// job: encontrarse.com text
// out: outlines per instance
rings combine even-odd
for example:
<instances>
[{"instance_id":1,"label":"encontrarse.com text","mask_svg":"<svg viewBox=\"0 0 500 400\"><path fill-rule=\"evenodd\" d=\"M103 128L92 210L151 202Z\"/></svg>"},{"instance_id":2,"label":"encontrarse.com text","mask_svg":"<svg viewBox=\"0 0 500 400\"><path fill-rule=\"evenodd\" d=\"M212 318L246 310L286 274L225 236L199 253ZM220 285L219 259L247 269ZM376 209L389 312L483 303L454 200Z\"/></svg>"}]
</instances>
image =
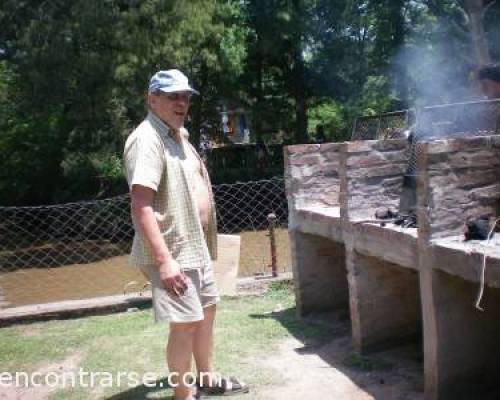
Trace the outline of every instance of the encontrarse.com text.
<instances>
[{"instance_id":1,"label":"encontrarse.com text","mask_svg":"<svg viewBox=\"0 0 500 400\"><path fill-rule=\"evenodd\" d=\"M36 372L29 373L25 372L0 372L0 387L39 387L70 388L81 387L85 388L102 387L118 387L125 386L134 387L140 385L147 387L175 387L182 383L187 386L194 386L198 375L194 373L189 373L185 374L181 377L176 373L171 373L164 377L151 372L141 374L131 371L104 372L86 371L81 368L77 371L53 372L42 373ZM208 374L200 373L200 377L203 381L208 380L208 385L212 386L220 380L220 375L212 373Z\"/></svg>"}]
</instances>

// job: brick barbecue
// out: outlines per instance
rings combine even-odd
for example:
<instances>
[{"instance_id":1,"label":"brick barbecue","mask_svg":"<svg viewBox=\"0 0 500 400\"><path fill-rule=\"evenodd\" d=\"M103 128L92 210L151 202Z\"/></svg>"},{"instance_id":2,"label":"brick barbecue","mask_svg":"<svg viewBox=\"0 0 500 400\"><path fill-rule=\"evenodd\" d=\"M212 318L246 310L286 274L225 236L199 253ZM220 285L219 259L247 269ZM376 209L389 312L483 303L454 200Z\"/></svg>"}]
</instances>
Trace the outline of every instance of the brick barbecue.
<instances>
[{"instance_id":1,"label":"brick barbecue","mask_svg":"<svg viewBox=\"0 0 500 400\"><path fill-rule=\"evenodd\" d=\"M366 352L412 340L423 340L425 399L483 398L480 391L499 393L498 372L500 368L500 234L493 235L491 240L463 240L466 221L487 215L492 219L500 217L500 138L498 128L500 101L485 101L417 110L415 131L412 144L406 139L350 141L345 143L289 146L285 150L285 173L289 211L289 227L298 314L305 315L311 312L333 310L350 312L355 350ZM409 173L415 178L415 203L413 207L417 215L418 227L403 227L390 222L384 224L374 221L376 211L385 208L399 209L405 201L405 183ZM482 280L484 291L481 301L482 311L475 306Z\"/></svg>"}]
</instances>

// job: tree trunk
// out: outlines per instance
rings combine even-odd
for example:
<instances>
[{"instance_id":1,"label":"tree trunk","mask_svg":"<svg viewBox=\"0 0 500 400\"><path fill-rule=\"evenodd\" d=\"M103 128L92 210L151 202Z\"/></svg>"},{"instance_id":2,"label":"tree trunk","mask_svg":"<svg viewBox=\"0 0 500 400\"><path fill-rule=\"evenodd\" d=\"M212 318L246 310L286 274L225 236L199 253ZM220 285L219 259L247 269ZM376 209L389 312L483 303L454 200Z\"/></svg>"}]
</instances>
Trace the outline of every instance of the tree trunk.
<instances>
[{"instance_id":1,"label":"tree trunk","mask_svg":"<svg viewBox=\"0 0 500 400\"><path fill-rule=\"evenodd\" d=\"M297 139L298 143L305 143L307 140L307 126L308 122L307 113L307 100L305 95L301 95L299 94L296 98L296 119Z\"/></svg>"},{"instance_id":2,"label":"tree trunk","mask_svg":"<svg viewBox=\"0 0 500 400\"><path fill-rule=\"evenodd\" d=\"M263 100L263 59L261 51L260 35L257 38L257 52L255 56L256 92L256 105L255 109L256 115L253 119L253 125L255 132L255 141L258 142L262 139L262 135L263 107L264 107Z\"/></svg>"},{"instance_id":3,"label":"tree trunk","mask_svg":"<svg viewBox=\"0 0 500 400\"><path fill-rule=\"evenodd\" d=\"M291 72L293 93L295 100L296 128L296 143L305 143L307 139L307 93L305 71L305 65L302 52L303 48L302 38L302 34L306 29L304 20L305 14L304 2L300 0L295 0L292 2L293 12L293 24L296 31L295 33L296 37L292 44L293 67Z\"/></svg>"},{"instance_id":4,"label":"tree trunk","mask_svg":"<svg viewBox=\"0 0 500 400\"><path fill-rule=\"evenodd\" d=\"M301 49L299 48L295 50L294 70L292 75L294 80L295 113L296 115L296 139L297 143L305 143L307 140L307 95L305 85L305 68L301 53Z\"/></svg>"},{"instance_id":5,"label":"tree trunk","mask_svg":"<svg viewBox=\"0 0 500 400\"><path fill-rule=\"evenodd\" d=\"M491 62L491 59L486 35L484 30L483 19L485 8L483 0L465 0L464 3L466 12L469 18L468 25L470 31L472 42L478 65L482 65Z\"/></svg>"},{"instance_id":6,"label":"tree trunk","mask_svg":"<svg viewBox=\"0 0 500 400\"><path fill-rule=\"evenodd\" d=\"M194 147L198 150L200 145L200 135L202 122L204 103L204 97L208 94L204 94L204 90L207 86L208 78L208 74L206 66L202 65L200 69L200 78L198 90L199 90L200 94L195 101L192 108L192 113L193 117L189 140Z\"/></svg>"}]
</instances>

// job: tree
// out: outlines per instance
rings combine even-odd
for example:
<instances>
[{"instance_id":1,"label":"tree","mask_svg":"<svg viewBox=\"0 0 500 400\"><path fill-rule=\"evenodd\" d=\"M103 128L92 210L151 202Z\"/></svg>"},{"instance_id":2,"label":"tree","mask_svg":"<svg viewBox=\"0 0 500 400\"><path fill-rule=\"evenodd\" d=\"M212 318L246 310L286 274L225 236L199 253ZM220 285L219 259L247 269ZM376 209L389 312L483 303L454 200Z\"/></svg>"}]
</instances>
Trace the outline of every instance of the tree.
<instances>
[{"instance_id":1,"label":"tree","mask_svg":"<svg viewBox=\"0 0 500 400\"><path fill-rule=\"evenodd\" d=\"M252 109L252 126L256 140L260 140L264 135L281 130L295 130L293 118L294 101L288 84L290 75L289 38L287 26L290 22L290 15L288 11L288 2L276 0L265 1L261 0L250 0L245 3L245 13L249 31L247 44L248 54L244 79L248 89L247 105Z\"/></svg>"},{"instance_id":2,"label":"tree","mask_svg":"<svg viewBox=\"0 0 500 400\"><path fill-rule=\"evenodd\" d=\"M126 133L143 118L145 109L144 97L148 78L159 68L179 68L187 72L203 95L194 101L191 125L195 144L201 121L217 119L216 101L237 80L244 55L245 30L238 28L238 1L221 3L214 0L151 0L146 2L82 0L49 2L32 0L22 2L7 0L0 7L0 23L4 28L0 34L0 56L5 66L0 79L9 98L4 102L6 118L0 121L0 157L5 168L0 174L0 186L5 187L0 204L33 204L109 195L124 188L110 183L120 181L114 164L120 158Z\"/></svg>"},{"instance_id":3,"label":"tree","mask_svg":"<svg viewBox=\"0 0 500 400\"><path fill-rule=\"evenodd\" d=\"M251 129L257 140L276 133L293 133L293 142L306 142L318 123L329 128L331 137L337 140L349 137L350 126L357 115L379 113L413 105L419 97L425 104L466 99L473 80L473 72L479 64L500 57L499 25L500 1L490 0L230 0L222 2L214 0L140 0L76 0L72 1L6 0L0 4L0 160L1 204L33 204L105 196L125 190L122 173L118 167L126 134L144 117L147 80L157 69L178 68L186 72L201 95L194 98L189 125L192 143L197 144L201 127L215 131L220 124L220 113L223 103L242 105L251 111Z\"/></svg>"},{"instance_id":4,"label":"tree","mask_svg":"<svg viewBox=\"0 0 500 400\"><path fill-rule=\"evenodd\" d=\"M463 0L463 7L467 15L466 24L470 32L473 46L479 65L491 62L491 59L483 22L484 16L488 7L492 6L497 1L490 1L488 5L484 4L483 0Z\"/></svg>"},{"instance_id":5,"label":"tree","mask_svg":"<svg viewBox=\"0 0 500 400\"><path fill-rule=\"evenodd\" d=\"M484 23L488 11L497 5L497 0L427 0L422 1L431 12L442 20L449 19L457 31L468 36L472 47L475 59L474 64L481 65L492 61L491 60L489 45Z\"/></svg>"}]
</instances>

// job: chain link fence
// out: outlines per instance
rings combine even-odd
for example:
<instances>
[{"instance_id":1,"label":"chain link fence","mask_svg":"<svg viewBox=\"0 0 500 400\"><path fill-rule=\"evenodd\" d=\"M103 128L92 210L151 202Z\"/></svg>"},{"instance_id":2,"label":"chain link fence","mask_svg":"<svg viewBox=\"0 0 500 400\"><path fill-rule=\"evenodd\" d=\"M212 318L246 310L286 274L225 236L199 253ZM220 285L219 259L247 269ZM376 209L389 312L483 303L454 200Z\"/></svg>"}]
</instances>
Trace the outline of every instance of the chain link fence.
<instances>
[{"instance_id":1,"label":"chain link fence","mask_svg":"<svg viewBox=\"0 0 500 400\"><path fill-rule=\"evenodd\" d=\"M134 232L130 217L128 194L108 199L39 207L0 207L0 308L56 301L96 297L122 293L125 285L130 281L143 282L143 277L135 269L128 267L128 257ZM273 212L277 217L275 227L279 271L288 270L290 262L287 227L288 213L283 178L241 183L213 185L218 219L218 233L237 234L241 236L240 276L270 273L271 258L268 215Z\"/></svg>"}]
</instances>

